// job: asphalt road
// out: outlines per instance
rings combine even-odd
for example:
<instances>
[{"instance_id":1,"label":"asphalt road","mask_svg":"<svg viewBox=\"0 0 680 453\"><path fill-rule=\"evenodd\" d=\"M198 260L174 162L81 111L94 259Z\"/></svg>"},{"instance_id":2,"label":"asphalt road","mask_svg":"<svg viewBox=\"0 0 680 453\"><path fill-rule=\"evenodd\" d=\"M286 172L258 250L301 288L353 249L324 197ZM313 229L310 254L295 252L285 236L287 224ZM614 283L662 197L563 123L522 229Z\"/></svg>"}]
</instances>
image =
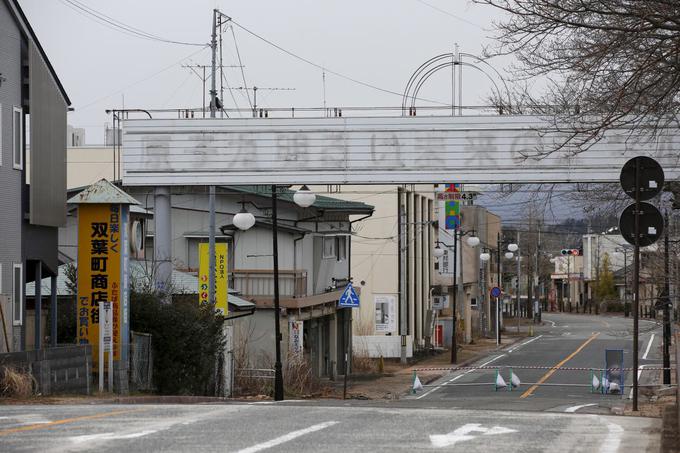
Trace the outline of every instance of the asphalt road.
<instances>
[{"instance_id":1,"label":"asphalt road","mask_svg":"<svg viewBox=\"0 0 680 453\"><path fill-rule=\"evenodd\" d=\"M606 395L590 392L591 374L588 370L579 371L565 370L561 368L604 368L605 349L623 349L625 367L632 367L632 319L620 317L588 316L572 314L548 314L543 315L544 325L536 328L534 337L492 354L473 365L497 366L505 381L509 381L510 370L502 367L536 366L549 367L561 366L555 371L544 369L512 369L522 383L512 391L494 389L496 370L459 371L448 374L411 398L421 400L448 402L454 407L483 409L604 413L610 413L610 408L615 405L621 405L631 396L632 372L626 373L623 393L618 395ZM661 329L657 322L650 320L640 320L640 366L661 366ZM648 384L657 381L658 371L641 371L640 384ZM505 327L511 331L514 327L511 322ZM531 383L548 384L534 387Z\"/></svg>"},{"instance_id":2,"label":"asphalt road","mask_svg":"<svg viewBox=\"0 0 680 453\"><path fill-rule=\"evenodd\" d=\"M175 405L53 405L0 406L0 452L26 451L53 452L88 451L125 453L155 451L180 452L230 452L253 453L261 451L293 452L454 451L479 452L499 451L520 452L598 452L605 453L659 451L660 420L640 417L621 417L609 415L609 406L622 403L629 390L618 396L594 394L586 387L531 387L530 382L589 384L590 374L586 371L558 371L546 376L546 370L517 370L522 383L515 391L494 391L493 386L451 386L446 384L492 382L495 371L453 372L413 396L395 401L353 401L331 400ZM626 319L559 314L544 315L545 325L537 330L535 337L494 353L477 364L537 366L602 367L606 348L625 349L626 367L631 365L631 321ZM655 323L642 321L641 364L660 364L660 333ZM643 372L641 382L653 379L652 373Z\"/></svg>"},{"instance_id":3,"label":"asphalt road","mask_svg":"<svg viewBox=\"0 0 680 453\"><path fill-rule=\"evenodd\" d=\"M284 402L265 404L98 406L3 406L0 421L0 450L4 452L26 451L55 452L88 451L126 453L155 451L178 452L231 452L252 453L260 451L295 452L454 451L479 452L500 451L523 452L593 452L612 453L618 451L658 451L659 421L652 419L578 414L510 412L385 406L377 407Z\"/></svg>"}]
</instances>

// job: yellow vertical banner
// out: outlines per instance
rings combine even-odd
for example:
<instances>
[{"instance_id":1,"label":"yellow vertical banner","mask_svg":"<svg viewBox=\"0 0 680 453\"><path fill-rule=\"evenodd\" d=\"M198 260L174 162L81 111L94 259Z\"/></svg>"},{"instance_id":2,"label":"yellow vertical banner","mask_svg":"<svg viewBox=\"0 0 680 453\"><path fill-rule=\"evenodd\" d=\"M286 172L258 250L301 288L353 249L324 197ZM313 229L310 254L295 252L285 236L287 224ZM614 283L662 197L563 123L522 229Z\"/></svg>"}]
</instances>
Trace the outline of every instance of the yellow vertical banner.
<instances>
[{"instance_id":1,"label":"yellow vertical banner","mask_svg":"<svg viewBox=\"0 0 680 453\"><path fill-rule=\"evenodd\" d=\"M226 243L215 243L215 308L217 313L226 316L228 312L228 251ZM198 290L200 304L208 303L209 298L208 294L209 282L209 243L200 243L198 251L199 259Z\"/></svg>"},{"instance_id":2,"label":"yellow vertical banner","mask_svg":"<svg viewBox=\"0 0 680 453\"><path fill-rule=\"evenodd\" d=\"M121 219L120 204L81 204L79 208L77 281L78 281L77 323L79 344L92 344L94 364L98 363L99 328L100 324L99 313L99 302L111 302L113 310L113 326L114 360L120 360L121 343L120 315L121 277L121 256L123 244L121 230Z\"/></svg>"}]
</instances>

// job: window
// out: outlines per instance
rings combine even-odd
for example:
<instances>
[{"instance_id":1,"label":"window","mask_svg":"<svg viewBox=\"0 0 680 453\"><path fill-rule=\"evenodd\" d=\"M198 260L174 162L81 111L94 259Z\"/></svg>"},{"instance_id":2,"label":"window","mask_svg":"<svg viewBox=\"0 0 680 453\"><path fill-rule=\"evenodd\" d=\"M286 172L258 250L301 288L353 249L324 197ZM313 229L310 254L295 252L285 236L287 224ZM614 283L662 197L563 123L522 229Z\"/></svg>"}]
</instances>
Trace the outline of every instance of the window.
<instances>
[{"instance_id":1,"label":"window","mask_svg":"<svg viewBox=\"0 0 680 453\"><path fill-rule=\"evenodd\" d=\"M22 264L14 264L13 269L13 325L18 326L23 325L23 295L24 291L23 280L23 269Z\"/></svg>"},{"instance_id":2,"label":"window","mask_svg":"<svg viewBox=\"0 0 680 453\"><path fill-rule=\"evenodd\" d=\"M323 251L322 258L336 258L336 244L335 237L331 236L327 236L323 238Z\"/></svg>"},{"instance_id":3,"label":"window","mask_svg":"<svg viewBox=\"0 0 680 453\"><path fill-rule=\"evenodd\" d=\"M336 236L336 249L337 261L341 261L346 260L347 256L347 236Z\"/></svg>"},{"instance_id":4,"label":"window","mask_svg":"<svg viewBox=\"0 0 680 453\"><path fill-rule=\"evenodd\" d=\"M13 107L13 165L15 169L23 169L23 118L22 109L19 107Z\"/></svg>"}]
</instances>

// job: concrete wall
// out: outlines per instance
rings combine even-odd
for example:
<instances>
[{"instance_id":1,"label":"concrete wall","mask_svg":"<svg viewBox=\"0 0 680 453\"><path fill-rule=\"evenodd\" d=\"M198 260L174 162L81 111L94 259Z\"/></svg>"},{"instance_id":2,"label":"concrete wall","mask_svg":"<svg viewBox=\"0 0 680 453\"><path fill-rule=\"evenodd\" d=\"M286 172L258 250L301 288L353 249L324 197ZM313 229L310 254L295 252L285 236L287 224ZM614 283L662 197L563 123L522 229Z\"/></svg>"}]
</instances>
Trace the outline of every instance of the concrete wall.
<instances>
[{"instance_id":1,"label":"concrete wall","mask_svg":"<svg viewBox=\"0 0 680 453\"><path fill-rule=\"evenodd\" d=\"M91 393L92 357L92 348L88 345L78 345L4 354L0 354L0 366L13 366L31 372L38 385L38 391L44 395L60 393L78 393L87 394Z\"/></svg>"}]
</instances>

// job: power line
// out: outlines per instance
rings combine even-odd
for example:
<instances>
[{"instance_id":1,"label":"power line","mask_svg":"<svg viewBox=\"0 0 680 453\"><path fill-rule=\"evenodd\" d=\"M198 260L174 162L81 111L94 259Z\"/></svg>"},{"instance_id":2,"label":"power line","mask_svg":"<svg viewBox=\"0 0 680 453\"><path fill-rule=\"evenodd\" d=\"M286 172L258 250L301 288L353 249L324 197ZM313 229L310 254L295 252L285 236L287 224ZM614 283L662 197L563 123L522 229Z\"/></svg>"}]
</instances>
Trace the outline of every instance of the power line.
<instances>
[{"instance_id":1,"label":"power line","mask_svg":"<svg viewBox=\"0 0 680 453\"><path fill-rule=\"evenodd\" d=\"M147 32L143 30L126 24L96 10L77 0L59 0L63 3L73 8L77 8L78 13L82 11L81 15L92 18L100 24L117 30L129 35L144 39L151 40L171 44L193 46L205 46L205 43L196 43L174 40L161 37Z\"/></svg>"},{"instance_id":2,"label":"power line","mask_svg":"<svg viewBox=\"0 0 680 453\"><path fill-rule=\"evenodd\" d=\"M232 17L231 22L238 27L247 33L286 54L296 59L321 70L357 84L382 92L398 96L403 98L404 94L400 93L371 84L332 70L301 56L294 53L269 40L245 27L237 22ZM424 98L414 98L421 101L441 105L451 105L449 104Z\"/></svg>"},{"instance_id":3,"label":"power line","mask_svg":"<svg viewBox=\"0 0 680 453\"><path fill-rule=\"evenodd\" d=\"M476 27L481 30L485 29L479 25L447 11L437 7L433 5L422 0L415 0L420 3L430 8L439 12L455 19Z\"/></svg>"},{"instance_id":4,"label":"power line","mask_svg":"<svg viewBox=\"0 0 680 453\"><path fill-rule=\"evenodd\" d=\"M246 94L250 107L253 108L253 104L251 101L248 90L248 86L246 80L242 62L235 34L233 27L229 27L232 35L237 56L241 70L242 80L246 89Z\"/></svg>"},{"instance_id":5,"label":"power line","mask_svg":"<svg viewBox=\"0 0 680 453\"><path fill-rule=\"evenodd\" d=\"M206 49L209 45L205 45L202 48L194 52L150 75L128 85L124 87L99 98L80 107L79 112L94 105L110 97L120 93L127 89L144 82L172 68L186 60L198 54Z\"/></svg>"}]
</instances>

